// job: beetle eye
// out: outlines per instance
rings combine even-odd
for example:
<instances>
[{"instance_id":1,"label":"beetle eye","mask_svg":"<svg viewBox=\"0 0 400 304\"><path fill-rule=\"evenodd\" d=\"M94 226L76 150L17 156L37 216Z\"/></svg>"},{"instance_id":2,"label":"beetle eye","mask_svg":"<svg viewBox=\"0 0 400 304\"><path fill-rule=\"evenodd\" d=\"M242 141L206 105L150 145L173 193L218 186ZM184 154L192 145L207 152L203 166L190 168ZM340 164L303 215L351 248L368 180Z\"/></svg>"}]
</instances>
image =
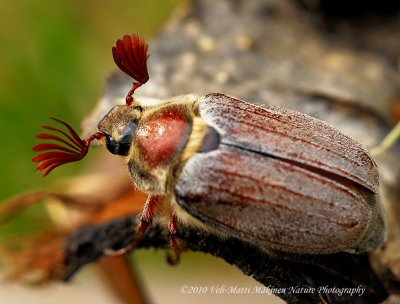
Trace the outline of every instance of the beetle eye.
<instances>
[{"instance_id":1,"label":"beetle eye","mask_svg":"<svg viewBox=\"0 0 400 304\"><path fill-rule=\"evenodd\" d=\"M111 135L104 131L103 130L103 134L105 134L106 142L106 146L110 153L111 152L113 154L118 154L118 144Z\"/></svg>"},{"instance_id":2,"label":"beetle eye","mask_svg":"<svg viewBox=\"0 0 400 304\"><path fill-rule=\"evenodd\" d=\"M138 125L134 122L130 122L126 127L123 132L122 136L118 141L114 139L111 135L106 132L102 132L105 134L106 140L106 145L108 150L113 154L124 156L128 155L133 137L135 133L137 126Z\"/></svg>"}]
</instances>

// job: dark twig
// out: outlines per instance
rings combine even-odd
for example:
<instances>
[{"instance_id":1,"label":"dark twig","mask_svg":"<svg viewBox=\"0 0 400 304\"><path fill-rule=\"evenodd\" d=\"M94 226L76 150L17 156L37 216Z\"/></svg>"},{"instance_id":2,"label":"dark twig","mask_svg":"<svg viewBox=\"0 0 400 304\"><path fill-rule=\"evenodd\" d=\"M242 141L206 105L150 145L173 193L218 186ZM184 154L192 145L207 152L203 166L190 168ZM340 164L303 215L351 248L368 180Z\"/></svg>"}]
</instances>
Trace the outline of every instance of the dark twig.
<instances>
[{"instance_id":1,"label":"dark twig","mask_svg":"<svg viewBox=\"0 0 400 304\"><path fill-rule=\"evenodd\" d=\"M194 230L188 229L179 232L179 237L184 240L187 250L205 252L222 258L229 263L236 266L245 274L253 277L265 286L279 289L282 293L275 291L277 295L289 303L320 303L324 301L328 303L377 303L383 301L388 295L380 281L371 268L367 255L355 255L344 253L314 256L296 256L279 253L270 254L248 243L235 238L221 239L216 236ZM69 280L82 266L96 260L102 256L104 250L108 248L119 249L133 241L135 228L135 217L116 220L105 224L84 227L71 236L65 246L66 258L65 262L68 270L65 280ZM143 248L167 248L168 236L166 232L161 230L159 226L151 226L142 237L138 247ZM351 295L345 292L351 288L363 288ZM364 293L359 292L365 288Z\"/></svg>"}]
</instances>

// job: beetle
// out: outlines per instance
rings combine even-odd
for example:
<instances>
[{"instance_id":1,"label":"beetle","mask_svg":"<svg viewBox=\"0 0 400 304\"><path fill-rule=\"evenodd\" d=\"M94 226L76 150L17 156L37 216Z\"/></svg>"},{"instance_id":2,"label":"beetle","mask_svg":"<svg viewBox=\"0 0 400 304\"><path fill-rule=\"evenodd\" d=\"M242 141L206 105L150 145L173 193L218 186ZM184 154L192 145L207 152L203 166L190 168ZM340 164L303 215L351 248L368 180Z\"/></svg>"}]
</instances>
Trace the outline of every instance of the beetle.
<instances>
[{"instance_id":1,"label":"beetle","mask_svg":"<svg viewBox=\"0 0 400 304\"><path fill-rule=\"evenodd\" d=\"M301 113L283 108L255 105L221 93L214 93L203 96L193 94L169 98L157 106L148 106L133 98L134 91L149 80L147 68L148 45L140 35L132 34L118 40L112 50L114 61L121 70L133 78L132 89L127 93L125 105L117 105L98 123L98 131L83 141L68 123L52 118L66 127L67 131L47 125L43 127L59 134L41 133L37 138L57 141L37 144L33 149L41 153L32 160L39 163L37 169L45 176L60 165L82 159L87 153L91 142L96 139L112 153L123 157L134 184L148 195L137 229L137 240L155 218L166 224L170 234L170 243L178 258L181 247L176 232L187 224L223 236L233 236L268 250L302 254L327 254L343 251L355 253L372 251L382 245L386 238L385 223L378 197L379 177L377 167L367 150L354 140L320 120Z\"/></svg>"}]
</instances>

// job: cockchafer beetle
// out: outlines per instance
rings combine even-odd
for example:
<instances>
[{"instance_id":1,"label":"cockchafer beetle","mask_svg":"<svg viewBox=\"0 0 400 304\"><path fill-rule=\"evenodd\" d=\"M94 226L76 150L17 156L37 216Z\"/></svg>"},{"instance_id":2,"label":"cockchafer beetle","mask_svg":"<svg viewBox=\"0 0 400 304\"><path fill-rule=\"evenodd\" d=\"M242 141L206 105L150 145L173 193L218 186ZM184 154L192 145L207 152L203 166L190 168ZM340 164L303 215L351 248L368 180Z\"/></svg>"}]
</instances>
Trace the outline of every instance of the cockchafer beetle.
<instances>
[{"instance_id":1,"label":"cockchafer beetle","mask_svg":"<svg viewBox=\"0 0 400 304\"><path fill-rule=\"evenodd\" d=\"M162 223L168 223L171 245L178 257L179 251L179 241L176 236L177 229L186 225L191 225L222 236L235 236L265 249L304 254L325 254L343 251L358 253L370 251L382 245L385 239L385 225L377 194L379 180L377 166L366 150L359 143L323 122L301 113L282 108L254 105L223 94L209 94L205 96L189 95L173 97L156 106L145 106L132 97L135 90L148 80L147 63L147 45L142 37L135 34L125 36L112 48L113 58L118 67L134 79L133 86L126 98L126 105L117 105L99 122L98 132L83 141L66 122L53 118L68 129L69 134L57 128L47 126L43 128L63 134L64 138L53 134L39 134L37 138L54 140L64 144L48 143L37 144L33 150L42 152L32 160L39 163L37 169L45 176L60 165L82 159L87 153L91 142L97 138L111 153L123 156L135 185L149 195L137 229L138 238L154 219L163 219Z\"/></svg>"}]
</instances>

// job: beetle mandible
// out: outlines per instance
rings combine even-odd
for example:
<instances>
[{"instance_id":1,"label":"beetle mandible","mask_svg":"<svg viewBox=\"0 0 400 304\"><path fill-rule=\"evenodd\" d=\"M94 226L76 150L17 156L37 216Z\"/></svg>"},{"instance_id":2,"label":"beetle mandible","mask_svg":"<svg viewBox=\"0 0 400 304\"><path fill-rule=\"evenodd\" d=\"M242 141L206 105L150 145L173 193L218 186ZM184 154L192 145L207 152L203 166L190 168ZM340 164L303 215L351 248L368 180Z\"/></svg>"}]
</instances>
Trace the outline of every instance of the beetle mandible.
<instances>
[{"instance_id":1,"label":"beetle mandible","mask_svg":"<svg viewBox=\"0 0 400 304\"><path fill-rule=\"evenodd\" d=\"M87 153L91 142L96 139L112 153L123 157L135 185L149 195L137 228L137 239L154 219L167 218L171 246L178 258L181 247L175 233L185 225L195 226L223 236L234 236L265 249L304 254L325 254L343 251L358 253L370 251L382 245L385 239L385 224L378 198L379 177L376 164L367 151L357 142L322 121L301 113L278 107L255 105L224 94L216 93L200 96L191 94L171 98L156 106L147 106L133 98L134 91L149 80L147 68L148 46L141 35L132 34L118 40L112 50L114 61L120 69L134 79L133 85L126 98L126 105L116 105L98 124L98 132L83 141L68 124L58 119L52 118L66 127L70 134L51 126L43 127L62 135L42 133L37 138L54 140L59 143L40 143L33 149L41 153L32 160L39 163L37 169L45 176L60 165L82 159Z\"/></svg>"}]
</instances>

